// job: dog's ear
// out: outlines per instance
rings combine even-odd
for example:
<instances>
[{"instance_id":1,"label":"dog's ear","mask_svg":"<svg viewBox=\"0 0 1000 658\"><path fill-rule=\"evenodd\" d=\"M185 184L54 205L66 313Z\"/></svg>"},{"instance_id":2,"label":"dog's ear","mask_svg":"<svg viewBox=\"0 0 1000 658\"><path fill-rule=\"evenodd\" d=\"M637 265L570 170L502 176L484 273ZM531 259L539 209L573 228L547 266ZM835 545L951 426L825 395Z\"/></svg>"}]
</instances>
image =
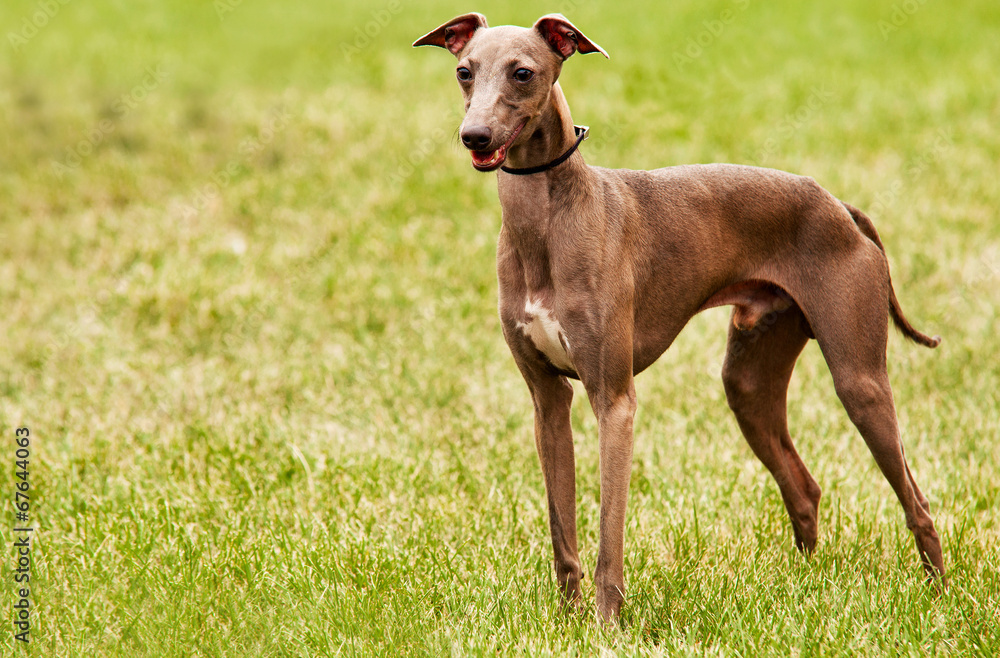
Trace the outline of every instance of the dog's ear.
<instances>
[{"instance_id":1,"label":"dog's ear","mask_svg":"<svg viewBox=\"0 0 1000 658\"><path fill-rule=\"evenodd\" d=\"M577 51L583 54L599 52L609 59L608 54L598 45L587 38L561 14L549 14L538 19L534 26L548 43L551 48L565 60Z\"/></svg>"},{"instance_id":2,"label":"dog's ear","mask_svg":"<svg viewBox=\"0 0 1000 658\"><path fill-rule=\"evenodd\" d=\"M488 27L485 16L479 13L470 13L459 16L444 24L414 42L412 46L432 45L448 49L451 53L457 55L471 39L477 29Z\"/></svg>"}]
</instances>

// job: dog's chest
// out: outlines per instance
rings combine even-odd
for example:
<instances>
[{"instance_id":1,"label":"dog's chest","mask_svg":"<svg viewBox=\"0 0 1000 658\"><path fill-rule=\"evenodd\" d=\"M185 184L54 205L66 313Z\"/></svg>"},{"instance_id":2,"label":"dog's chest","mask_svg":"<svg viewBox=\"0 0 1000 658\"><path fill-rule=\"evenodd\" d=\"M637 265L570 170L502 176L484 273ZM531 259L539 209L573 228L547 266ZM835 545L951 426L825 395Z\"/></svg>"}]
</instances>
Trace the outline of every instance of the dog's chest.
<instances>
[{"instance_id":1,"label":"dog's chest","mask_svg":"<svg viewBox=\"0 0 1000 658\"><path fill-rule=\"evenodd\" d=\"M556 367L567 372L575 373L569 341L562 327L552 310L537 300L529 296L525 304L525 322L517 321L517 326L542 354Z\"/></svg>"}]
</instances>

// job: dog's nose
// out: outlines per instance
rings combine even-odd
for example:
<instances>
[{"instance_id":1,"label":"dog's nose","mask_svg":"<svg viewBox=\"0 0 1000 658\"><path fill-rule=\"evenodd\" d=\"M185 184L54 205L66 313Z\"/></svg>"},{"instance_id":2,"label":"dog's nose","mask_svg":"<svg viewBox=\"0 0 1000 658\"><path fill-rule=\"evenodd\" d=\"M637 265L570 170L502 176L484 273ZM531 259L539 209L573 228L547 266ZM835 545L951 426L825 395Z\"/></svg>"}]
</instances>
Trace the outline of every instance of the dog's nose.
<instances>
[{"instance_id":1,"label":"dog's nose","mask_svg":"<svg viewBox=\"0 0 1000 658\"><path fill-rule=\"evenodd\" d=\"M462 129L461 138L463 143L469 150L484 150L488 147L492 140L492 132L490 128L484 125L472 126Z\"/></svg>"}]
</instances>

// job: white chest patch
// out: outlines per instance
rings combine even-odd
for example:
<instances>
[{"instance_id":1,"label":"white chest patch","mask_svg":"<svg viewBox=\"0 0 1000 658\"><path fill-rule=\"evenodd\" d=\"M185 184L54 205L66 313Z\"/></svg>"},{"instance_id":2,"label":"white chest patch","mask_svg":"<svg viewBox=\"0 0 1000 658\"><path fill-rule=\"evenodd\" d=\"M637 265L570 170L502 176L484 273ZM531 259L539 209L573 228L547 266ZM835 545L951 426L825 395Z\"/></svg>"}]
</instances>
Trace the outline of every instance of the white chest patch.
<instances>
[{"instance_id":1,"label":"white chest patch","mask_svg":"<svg viewBox=\"0 0 1000 658\"><path fill-rule=\"evenodd\" d=\"M570 372L575 372L571 357L571 348L561 326L550 310L529 297L525 306L525 312L528 317L528 322L518 322L517 326L548 359L557 368Z\"/></svg>"}]
</instances>

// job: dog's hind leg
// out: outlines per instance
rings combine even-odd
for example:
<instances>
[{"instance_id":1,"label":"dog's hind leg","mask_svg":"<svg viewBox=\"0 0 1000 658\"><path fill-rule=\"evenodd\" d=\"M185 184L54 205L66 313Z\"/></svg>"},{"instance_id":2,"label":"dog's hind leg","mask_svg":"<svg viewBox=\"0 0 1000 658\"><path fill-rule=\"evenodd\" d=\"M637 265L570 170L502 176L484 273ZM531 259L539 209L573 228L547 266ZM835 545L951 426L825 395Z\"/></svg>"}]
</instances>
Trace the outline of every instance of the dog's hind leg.
<instances>
[{"instance_id":1,"label":"dog's hind leg","mask_svg":"<svg viewBox=\"0 0 1000 658\"><path fill-rule=\"evenodd\" d=\"M940 541L929 513L927 500L916 485L904 456L886 364L889 286L888 266L882 253L872 246L843 261L840 267L827 269L824 274L824 287L813 291L806 309L810 324L830 369L838 396L869 448L877 464L895 493L905 513L907 526L913 533L924 568L931 578L944 578L944 565Z\"/></svg>"},{"instance_id":2,"label":"dog's hind leg","mask_svg":"<svg viewBox=\"0 0 1000 658\"><path fill-rule=\"evenodd\" d=\"M796 361L808 339L804 317L796 305L763 316L753 328L745 331L737 328L737 322L745 311L738 306L733 311L723 377L728 402L750 447L776 480L792 523L796 546L803 552L813 551L817 540L817 514L821 491L794 448L787 426L786 397L789 381Z\"/></svg>"}]
</instances>

